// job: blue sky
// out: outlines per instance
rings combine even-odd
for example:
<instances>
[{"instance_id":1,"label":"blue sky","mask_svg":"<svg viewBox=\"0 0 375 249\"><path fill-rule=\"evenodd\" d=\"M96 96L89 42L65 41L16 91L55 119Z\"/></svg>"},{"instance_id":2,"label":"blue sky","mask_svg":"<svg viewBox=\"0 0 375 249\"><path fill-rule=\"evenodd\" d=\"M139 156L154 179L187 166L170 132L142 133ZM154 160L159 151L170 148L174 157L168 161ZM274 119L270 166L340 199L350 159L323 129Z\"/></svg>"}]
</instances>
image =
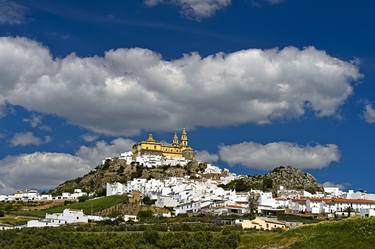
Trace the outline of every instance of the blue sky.
<instances>
[{"instance_id":1,"label":"blue sky","mask_svg":"<svg viewBox=\"0 0 375 249\"><path fill-rule=\"evenodd\" d=\"M200 1L161 0L113 1L16 1L0 0L0 192L10 192L24 187L44 189L52 187L64 180L82 175L96 165L104 155L125 151L133 142L144 138L149 131L158 139L169 141L173 131L188 127L190 143L203 158L212 160L218 165L243 174L262 173L280 164L291 164L312 173L321 183L328 182L356 189L360 188L375 192L374 176L375 120L375 54L374 17L372 13L375 5L372 1L222 0Z\"/></svg>"}]
</instances>

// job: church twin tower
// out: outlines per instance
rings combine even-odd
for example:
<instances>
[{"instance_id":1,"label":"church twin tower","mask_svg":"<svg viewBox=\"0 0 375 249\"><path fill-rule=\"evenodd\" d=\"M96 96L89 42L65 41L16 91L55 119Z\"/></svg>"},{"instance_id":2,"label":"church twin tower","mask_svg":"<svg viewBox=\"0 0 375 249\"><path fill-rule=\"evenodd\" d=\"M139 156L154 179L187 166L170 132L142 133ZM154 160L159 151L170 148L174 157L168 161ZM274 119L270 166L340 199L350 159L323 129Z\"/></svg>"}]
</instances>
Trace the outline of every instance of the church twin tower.
<instances>
[{"instance_id":1,"label":"church twin tower","mask_svg":"<svg viewBox=\"0 0 375 249\"><path fill-rule=\"evenodd\" d=\"M172 144L169 144L158 142L153 138L152 134L149 134L147 140L139 142L133 145L132 150L134 160L137 156L148 155L157 155L174 158L184 158L190 160L194 160L195 155L194 154L194 150L188 146L188 139L187 132L185 128L183 128L181 136L181 142L180 144L176 131L173 137Z\"/></svg>"},{"instance_id":2,"label":"church twin tower","mask_svg":"<svg viewBox=\"0 0 375 249\"><path fill-rule=\"evenodd\" d=\"M182 146L187 147L188 145L188 140L186 128L183 128L181 138L181 144L179 144L178 135L177 137L177 132L174 133L174 135L172 143L173 146Z\"/></svg>"}]
</instances>

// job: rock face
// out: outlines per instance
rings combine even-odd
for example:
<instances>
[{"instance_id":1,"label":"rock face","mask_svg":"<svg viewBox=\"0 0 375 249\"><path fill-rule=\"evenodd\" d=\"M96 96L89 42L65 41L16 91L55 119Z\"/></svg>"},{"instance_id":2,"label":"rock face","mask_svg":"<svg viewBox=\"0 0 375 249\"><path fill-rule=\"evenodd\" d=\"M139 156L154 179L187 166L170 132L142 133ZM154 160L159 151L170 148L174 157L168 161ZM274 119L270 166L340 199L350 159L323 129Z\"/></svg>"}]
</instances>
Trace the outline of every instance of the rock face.
<instances>
[{"instance_id":1,"label":"rock face","mask_svg":"<svg viewBox=\"0 0 375 249\"><path fill-rule=\"evenodd\" d=\"M311 174L303 172L303 171L290 166L285 167L281 166L274 169L268 173L264 175L247 176L233 181L223 187L227 189L235 189L238 191L248 191L251 189L258 189L270 191L275 191L279 186L283 186L287 189L305 190L312 193L323 190L322 187Z\"/></svg>"},{"instance_id":2,"label":"rock face","mask_svg":"<svg viewBox=\"0 0 375 249\"><path fill-rule=\"evenodd\" d=\"M323 190L322 187L312 175L301 170L289 166L285 167L281 166L274 169L265 176L273 180L273 185L278 186L283 186L288 189L299 189L310 190L310 193L313 189L314 192Z\"/></svg>"}]
</instances>

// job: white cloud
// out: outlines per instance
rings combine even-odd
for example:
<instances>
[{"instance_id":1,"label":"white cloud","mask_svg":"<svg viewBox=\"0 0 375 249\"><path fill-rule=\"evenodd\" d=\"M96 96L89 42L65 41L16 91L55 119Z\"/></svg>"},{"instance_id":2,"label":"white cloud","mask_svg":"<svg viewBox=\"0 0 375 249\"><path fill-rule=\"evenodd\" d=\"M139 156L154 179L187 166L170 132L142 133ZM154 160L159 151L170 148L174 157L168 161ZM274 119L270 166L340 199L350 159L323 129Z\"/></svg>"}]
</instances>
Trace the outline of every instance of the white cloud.
<instances>
[{"instance_id":1,"label":"white cloud","mask_svg":"<svg viewBox=\"0 0 375 249\"><path fill-rule=\"evenodd\" d=\"M217 154L212 154L205 150L201 151L197 151L196 154L196 159L204 162L208 162L209 163L218 161L219 158Z\"/></svg>"},{"instance_id":2,"label":"white cloud","mask_svg":"<svg viewBox=\"0 0 375 249\"><path fill-rule=\"evenodd\" d=\"M198 19L209 17L215 14L219 10L225 8L231 4L231 0L144 0L145 4L149 6L155 6L161 4L173 4L178 6L181 8L181 12L186 16Z\"/></svg>"},{"instance_id":3,"label":"white cloud","mask_svg":"<svg viewBox=\"0 0 375 249\"><path fill-rule=\"evenodd\" d=\"M90 165L95 166L99 165L104 158L107 157L119 155L120 153L125 152L131 150L132 145L135 143L133 140L121 138L116 138L118 139L113 140L109 143L102 141L98 141L94 147L81 146L79 150L77 151L76 155L81 158L89 162Z\"/></svg>"},{"instance_id":4,"label":"white cloud","mask_svg":"<svg viewBox=\"0 0 375 249\"><path fill-rule=\"evenodd\" d=\"M263 124L282 119L298 118L304 114L307 108L312 109L318 117L334 115L352 92L352 82L362 78L356 65L330 56L323 51L310 47L301 50L293 47L267 50L255 49L243 50L227 54L219 53L202 58L198 53L186 54L181 58L169 61L162 59L160 55L150 50L137 48L109 50L102 58L98 56L81 58L73 54L63 58L52 58L48 49L33 41L23 38L5 38L0 38L0 101L22 106L32 111L59 115L71 122L96 132L114 135L134 135L143 130L171 131L182 127L193 128L197 126L216 127L249 123Z\"/></svg>"},{"instance_id":5,"label":"white cloud","mask_svg":"<svg viewBox=\"0 0 375 249\"><path fill-rule=\"evenodd\" d=\"M101 163L101 160L108 156L114 156L126 151L130 150L131 146L134 142L128 139L118 138L110 142L98 141L94 147L81 146L75 154L37 152L30 154L25 154L14 156L9 156L4 159L0 160L0 193L10 193L23 188L49 189L56 186L66 180L78 177L87 173Z\"/></svg>"},{"instance_id":6,"label":"white cloud","mask_svg":"<svg viewBox=\"0 0 375 249\"><path fill-rule=\"evenodd\" d=\"M282 142L277 142L265 144L260 144L252 142L243 142L243 143L231 145L222 145L219 150L220 159L232 165L241 165L253 168L262 169L271 169L281 165L285 166L290 165L299 168L313 168L317 169L327 167L331 163L340 161L340 153L338 147L333 144L309 146L311 145L303 146L294 143Z\"/></svg>"},{"instance_id":7,"label":"white cloud","mask_svg":"<svg viewBox=\"0 0 375 249\"><path fill-rule=\"evenodd\" d=\"M341 190L347 189L346 188L346 186L342 184L337 184L332 182L326 181L328 182L324 182L323 185L322 183L323 187L337 187Z\"/></svg>"},{"instance_id":8,"label":"white cloud","mask_svg":"<svg viewBox=\"0 0 375 249\"><path fill-rule=\"evenodd\" d=\"M363 113L363 116L366 122L372 124L374 124L375 122L375 110L371 104L367 104L365 107L365 109Z\"/></svg>"},{"instance_id":9,"label":"white cloud","mask_svg":"<svg viewBox=\"0 0 375 249\"><path fill-rule=\"evenodd\" d=\"M24 19L26 8L18 4L14 1L8 0L0 0L0 24L21 24L24 20Z\"/></svg>"},{"instance_id":10,"label":"white cloud","mask_svg":"<svg viewBox=\"0 0 375 249\"><path fill-rule=\"evenodd\" d=\"M32 126L31 127L35 128L40 125L42 124L42 117L40 115L36 115L34 114L32 115L28 118L24 118L23 121L28 123Z\"/></svg>"},{"instance_id":11,"label":"white cloud","mask_svg":"<svg viewBox=\"0 0 375 249\"><path fill-rule=\"evenodd\" d=\"M98 139L98 136L93 134L85 134L81 136L82 139L87 142L92 142Z\"/></svg>"},{"instance_id":12,"label":"white cloud","mask_svg":"<svg viewBox=\"0 0 375 249\"><path fill-rule=\"evenodd\" d=\"M19 133L16 133L10 141L10 144L13 146L21 146L34 145L38 145L46 143L48 143L53 139L49 136L45 136L44 140L40 139L42 138L37 137L31 132L23 132Z\"/></svg>"},{"instance_id":13,"label":"white cloud","mask_svg":"<svg viewBox=\"0 0 375 249\"><path fill-rule=\"evenodd\" d=\"M49 126L43 125L42 119L44 118L41 115L33 114L28 118L24 118L23 121L27 123L29 123L32 128L37 128L44 131L51 132L52 130Z\"/></svg>"},{"instance_id":14,"label":"white cloud","mask_svg":"<svg viewBox=\"0 0 375 249\"><path fill-rule=\"evenodd\" d=\"M49 189L66 180L80 176L86 173L90 170L90 165L84 160L76 156L60 153L48 153L37 152L30 154L25 154L17 156L9 156L4 159L0 160L0 193L10 193L23 188L44 189Z\"/></svg>"}]
</instances>

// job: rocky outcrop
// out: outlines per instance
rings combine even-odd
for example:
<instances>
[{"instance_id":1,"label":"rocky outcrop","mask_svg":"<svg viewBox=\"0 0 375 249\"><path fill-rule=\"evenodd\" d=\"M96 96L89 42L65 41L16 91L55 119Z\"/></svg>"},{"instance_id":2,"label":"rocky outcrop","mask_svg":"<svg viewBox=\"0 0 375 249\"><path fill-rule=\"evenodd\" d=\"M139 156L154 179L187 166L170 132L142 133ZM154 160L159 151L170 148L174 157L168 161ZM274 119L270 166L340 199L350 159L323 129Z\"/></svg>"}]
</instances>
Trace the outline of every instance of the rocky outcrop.
<instances>
[{"instance_id":1,"label":"rocky outcrop","mask_svg":"<svg viewBox=\"0 0 375 249\"><path fill-rule=\"evenodd\" d=\"M274 169L268 173L264 175L247 176L233 181L223 187L227 189L235 189L238 191L248 191L251 189L258 189L270 191L275 191L279 186L283 186L287 189L305 190L314 193L318 191L322 191L322 187L311 174L302 171L302 170L289 166L285 167L281 166Z\"/></svg>"}]
</instances>

